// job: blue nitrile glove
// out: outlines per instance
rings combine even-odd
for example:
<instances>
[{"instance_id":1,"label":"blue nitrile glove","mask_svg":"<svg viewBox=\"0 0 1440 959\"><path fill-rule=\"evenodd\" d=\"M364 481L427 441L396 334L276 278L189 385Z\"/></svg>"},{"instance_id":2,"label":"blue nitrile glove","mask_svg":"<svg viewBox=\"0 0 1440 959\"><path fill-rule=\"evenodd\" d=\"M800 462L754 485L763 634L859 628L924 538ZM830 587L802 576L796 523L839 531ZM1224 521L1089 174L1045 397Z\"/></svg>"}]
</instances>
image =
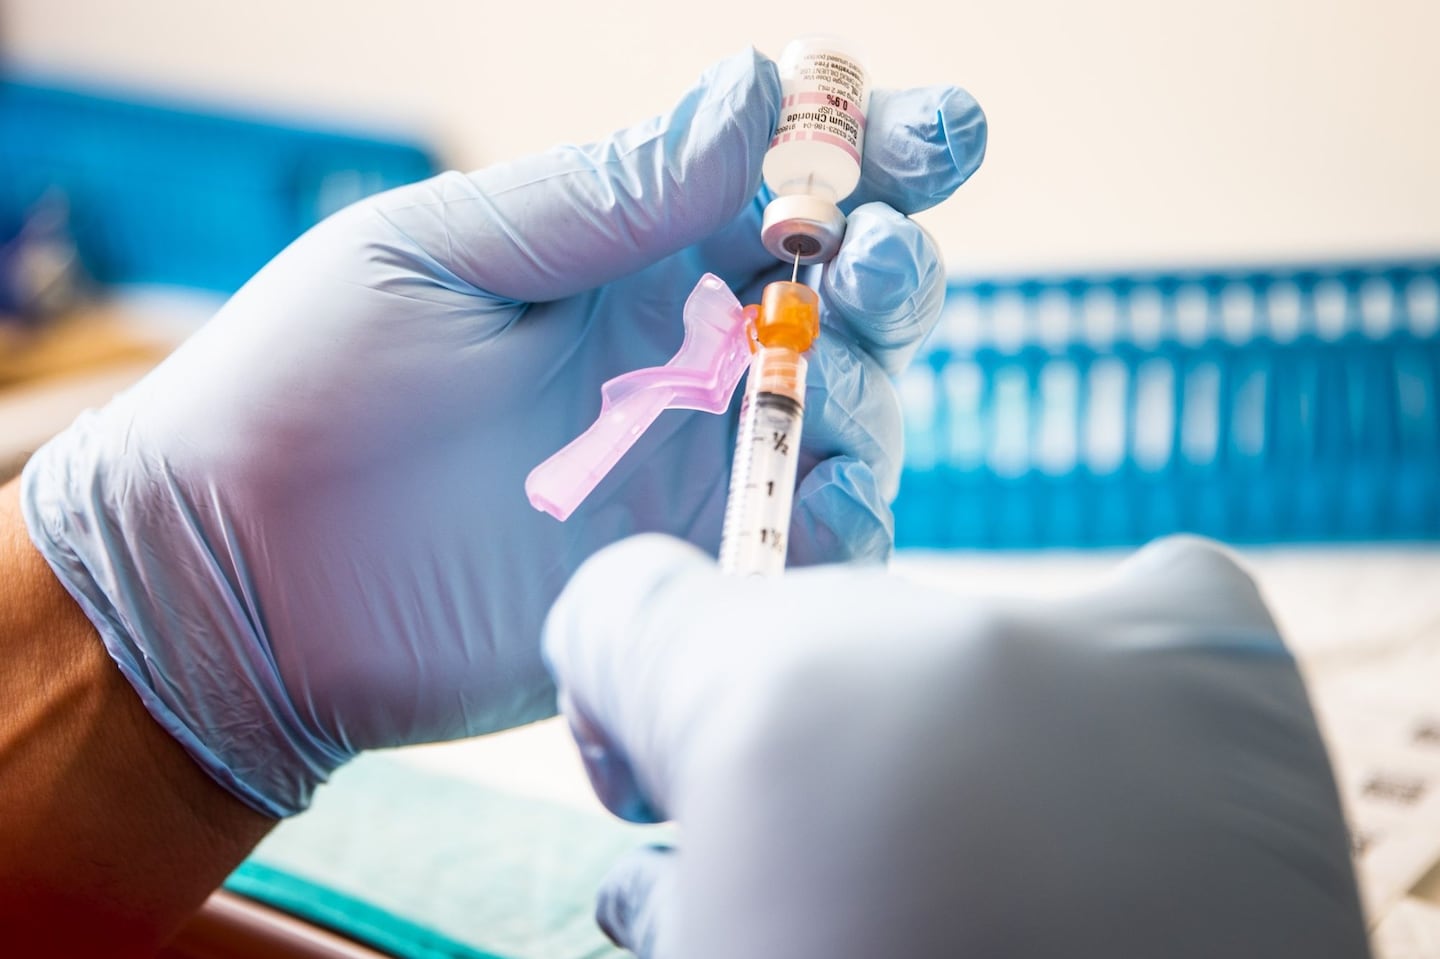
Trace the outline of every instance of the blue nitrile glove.
<instances>
[{"instance_id":1,"label":"blue nitrile glove","mask_svg":"<svg viewBox=\"0 0 1440 959\"><path fill-rule=\"evenodd\" d=\"M675 540L652 535L614 545L580 568L548 619L544 647L596 791L614 813L640 821L673 818L683 831L680 848L642 850L619 864L603 887L597 916L614 938L646 959L1015 957L1019 959L1356 959L1368 953L1339 798L1303 684L1252 582L1224 552L1193 537L1162 541L1137 554L1096 591L1059 601L1000 602L942 593L890 577L880 569L816 568L769 581L722 576L708 557Z\"/></svg>"},{"instance_id":2,"label":"blue nitrile glove","mask_svg":"<svg viewBox=\"0 0 1440 959\"><path fill-rule=\"evenodd\" d=\"M637 531L670 531L714 552L719 538L735 417L666 413L566 525L533 510L522 492L527 472L580 433L597 415L604 380L665 361L681 344L683 300L706 270L720 274L747 303L786 269L760 247L761 162L777 119L781 89L773 63L748 50L710 70L674 111L590 147L567 147L466 175L451 173L366 200L317 225L257 274L211 322L140 384L81 420L35 455L24 475L23 500L32 537L98 628L111 654L154 714L217 779L258 810L278 816L304 808L314 786L359 749L480 734L553 714L555 694L538 652L542 619L572 571L598 548ZM985 120L971 97L951 87L874 94L862 183L852 201L847 241L823 280L826 331L815 350L791 563L886 556L900 457L899 409L889 380L934 324L943 296L942 268L923 231L902 215L943 201L980 163Z\"/></svg>"}]
</instances>

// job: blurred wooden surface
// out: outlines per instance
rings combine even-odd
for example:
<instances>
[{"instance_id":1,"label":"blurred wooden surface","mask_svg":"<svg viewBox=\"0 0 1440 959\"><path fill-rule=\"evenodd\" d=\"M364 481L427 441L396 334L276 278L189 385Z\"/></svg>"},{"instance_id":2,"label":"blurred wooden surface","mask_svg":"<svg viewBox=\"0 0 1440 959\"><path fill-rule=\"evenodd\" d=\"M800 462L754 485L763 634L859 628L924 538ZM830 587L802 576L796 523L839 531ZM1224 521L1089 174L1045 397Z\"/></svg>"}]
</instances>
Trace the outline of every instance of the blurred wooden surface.
<instances>
[{"instance_id":1,"label":"blurred wooden surface","mask_svg":"<svg viewBox=\"0 0 1440 959\"><path fill-rule=\"evenodd\" d=\"M173 348L173 342L136 332L135 318L117 306L101 305L67 316L39 331L26 331L0 325L0 483L19 472L25 461L43 443L65 427L84 409L99 406L144 375Z\"/></svg>"},{"instance_id":2,"label":"blurred wooden surface","mask_svg":"<svg viewBox=\"0 0 1440 959\"><path fill-rule=\"evenodd\" d=\"M168 348L135 332L132 318L121 308L110 305L99 305L59 318L36 332L0 325L0 390L57 376L72 376L77 373L127 363L156 362Z\"/></svg>"}]
</instances>

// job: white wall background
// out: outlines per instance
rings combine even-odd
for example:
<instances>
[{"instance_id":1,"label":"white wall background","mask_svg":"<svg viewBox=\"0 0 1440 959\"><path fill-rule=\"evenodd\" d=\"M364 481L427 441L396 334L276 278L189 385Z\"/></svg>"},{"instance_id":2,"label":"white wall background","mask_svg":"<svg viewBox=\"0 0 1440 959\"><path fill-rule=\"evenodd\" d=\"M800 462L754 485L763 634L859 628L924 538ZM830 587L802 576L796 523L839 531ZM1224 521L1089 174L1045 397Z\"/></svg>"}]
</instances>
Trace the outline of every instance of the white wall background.
<instances>
[{"instance_id":1,"label":"white wall background","mask_svg":"<svg viewBox=\"0 0 1440 959\"><path fill-rule=\"evenodd\" d=\"M992 121L987 165L961 194L926 218L955 273L1440 252L1440 1L1415 0L1210 0L1204 4L1145 0L993 0L807 4L658 2L394 0L9 0L0 7L0 50L19 69L347 124L415 131L439 144L454 165L471 166L561 142L590 138L663 109L708 62L751 43L774 55L792 35L821 31L839 32L868 44L872 74L885 86L957 81L978 96Z\"/></svg>"}]
</instances>

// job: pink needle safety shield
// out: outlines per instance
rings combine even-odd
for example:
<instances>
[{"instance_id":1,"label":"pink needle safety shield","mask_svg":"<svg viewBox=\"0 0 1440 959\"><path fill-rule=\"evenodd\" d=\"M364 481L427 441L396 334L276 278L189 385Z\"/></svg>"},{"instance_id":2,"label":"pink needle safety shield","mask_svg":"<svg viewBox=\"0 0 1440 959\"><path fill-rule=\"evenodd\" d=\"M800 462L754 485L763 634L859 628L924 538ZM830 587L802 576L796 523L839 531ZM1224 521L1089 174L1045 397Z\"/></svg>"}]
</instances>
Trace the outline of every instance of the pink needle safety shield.
<instances>
[{"instance_id":1,"label":"pink needle safety shield","mask_svg":"<svg viewBox=\"0 0 1440 959\"><path fill-rule=\"evenodd\" d=\"M752 358L751 328L756 308L742 306L722 280L707 272L692 290L683 308L684 340L678 352L663 366L636 370L603 383L600 416L584 433L535 468L526 479L525 488L530 504L564 522L665 409L687 409L719 414L727 410L736 387Z\"/></svg>"}]
</instances>

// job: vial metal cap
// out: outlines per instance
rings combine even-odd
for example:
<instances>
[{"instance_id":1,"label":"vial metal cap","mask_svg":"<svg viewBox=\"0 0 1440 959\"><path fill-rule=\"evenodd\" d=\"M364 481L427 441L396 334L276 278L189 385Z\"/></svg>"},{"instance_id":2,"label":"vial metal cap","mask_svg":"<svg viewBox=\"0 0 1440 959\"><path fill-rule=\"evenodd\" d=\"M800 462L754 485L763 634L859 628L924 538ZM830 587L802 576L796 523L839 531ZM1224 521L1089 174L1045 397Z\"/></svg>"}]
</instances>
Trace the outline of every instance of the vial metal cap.
<instances>
[{"instance_id":1,"label":"vial metal cap","mask_svg":"<svg viewBox=\"0 0 1440 959\"><path fill-rule=\"evenodd\" d=\"M765 207L760 238L764 247L778 259L792 264L798 255L800 265L828 262L838 252L846 227L845 217L832 202L810 195L796 194L777 197Z\"/></svg>"}]
</instances>

